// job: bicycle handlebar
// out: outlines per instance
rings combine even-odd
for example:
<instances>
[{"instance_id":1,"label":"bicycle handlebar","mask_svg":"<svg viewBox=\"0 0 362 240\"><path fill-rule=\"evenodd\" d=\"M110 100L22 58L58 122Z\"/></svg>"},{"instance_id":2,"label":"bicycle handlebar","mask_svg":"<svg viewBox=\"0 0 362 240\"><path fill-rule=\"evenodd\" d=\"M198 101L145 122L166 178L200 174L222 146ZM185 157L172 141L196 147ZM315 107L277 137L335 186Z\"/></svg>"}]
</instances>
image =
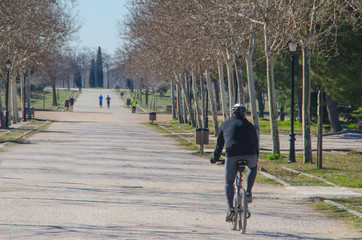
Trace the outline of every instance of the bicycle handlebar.
<instances>
[{"instance_id":1,"label":"bicycle handlebar","mask_svg":"<svg viewBox=\"0 0 362 240\"><path fill-rule=\"evenodd\" d=\"M225 164L225 160L224 159L223 159L216 160L216 163L219 163L224 165Z\"/></svg>"}]
</instances>

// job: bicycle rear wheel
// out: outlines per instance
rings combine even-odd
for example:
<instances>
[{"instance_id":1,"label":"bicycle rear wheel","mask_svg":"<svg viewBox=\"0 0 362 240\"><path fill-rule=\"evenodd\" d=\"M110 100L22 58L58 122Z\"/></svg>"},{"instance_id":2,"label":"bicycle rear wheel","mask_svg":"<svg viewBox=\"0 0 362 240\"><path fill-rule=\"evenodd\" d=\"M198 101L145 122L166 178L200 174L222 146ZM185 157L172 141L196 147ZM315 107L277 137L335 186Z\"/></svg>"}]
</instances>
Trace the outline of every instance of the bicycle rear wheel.
<instances>
[{"instance_id":1,"label":"bicycle rear wheel","mask_svg":"<svg viewBox=\"0 0 362 240\"><path fill-rule=\"evenodd\" d=\"M240 229L238 225L238 221L240 218L239 214L240 212L240 197L237 195L240 195L236 192L234 196L234 215L231 222L230 221L230 226L231 230L237 230L239 231Z\"/></svg>"},{"instance_id":2,"label":"bicycle rear wheel","mask_svg":"<svg viewBox=\"0 0 362 240\"><path fill-rule=\"evenodd\" d=\"M247 195L245 189L242 188L241 191L241 205L240 209L239 222L240 230L242 234L245 234L246 230L247 223L248 211Z\"/></svg>"}]
</instances>

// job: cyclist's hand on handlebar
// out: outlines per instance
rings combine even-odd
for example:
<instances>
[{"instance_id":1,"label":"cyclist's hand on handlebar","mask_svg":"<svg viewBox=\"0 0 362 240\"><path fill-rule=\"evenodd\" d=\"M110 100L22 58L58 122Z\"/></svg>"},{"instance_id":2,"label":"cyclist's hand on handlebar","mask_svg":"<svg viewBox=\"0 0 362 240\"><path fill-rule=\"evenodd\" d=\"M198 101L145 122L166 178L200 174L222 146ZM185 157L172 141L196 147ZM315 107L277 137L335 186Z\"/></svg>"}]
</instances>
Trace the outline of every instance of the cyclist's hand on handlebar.
<instances>
[{"instance_id":1,"label":"cyclist's hand on handlebar","mask_svg":"<svg viewBox=\"0 0 362 240\"><path fill-rule=\"evenodd\" d=\"M210 160L211 165L212 164L214 164L220 159L215 159L213 155Z\"/></svg>"}]
</instances>

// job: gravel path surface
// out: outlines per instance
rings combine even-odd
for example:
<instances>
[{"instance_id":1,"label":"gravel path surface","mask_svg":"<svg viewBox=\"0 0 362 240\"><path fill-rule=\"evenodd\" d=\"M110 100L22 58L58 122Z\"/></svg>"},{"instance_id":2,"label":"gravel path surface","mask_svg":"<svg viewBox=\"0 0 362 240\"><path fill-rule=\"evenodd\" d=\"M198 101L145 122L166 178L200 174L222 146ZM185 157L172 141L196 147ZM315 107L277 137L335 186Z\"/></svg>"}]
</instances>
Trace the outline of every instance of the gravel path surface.
<instances>
[{"instance_id":1,"label":"gravel path surface","mask_svg":"<svg viewBox=\"0 0 362 240\"><path fill-rule=\"evenodd\" d=\"M209 164L207 160L196 157L179 147L176 141L139 123L149 118L144 114L131 114L129 108L124 108L117 93L110 90L91 90L85 89L75 104L74 112L56 113L37 113L37 117L46 114L47 118L59 120L46 129L30 137L24 145L7 146L5 152L0 153L0 239L289 239L358 239L362 234L352 227L313 211L308 205L302 195L283 187L271 185L256 185L254 191L254 201L251 205L252 217L248 223L247 234L243 235L236 231L229 230L229 225L225 222L226 204L223 188L223 167ZM112 96L111 109L97 107L99 93Z\"/></svg>"}]
</instances>

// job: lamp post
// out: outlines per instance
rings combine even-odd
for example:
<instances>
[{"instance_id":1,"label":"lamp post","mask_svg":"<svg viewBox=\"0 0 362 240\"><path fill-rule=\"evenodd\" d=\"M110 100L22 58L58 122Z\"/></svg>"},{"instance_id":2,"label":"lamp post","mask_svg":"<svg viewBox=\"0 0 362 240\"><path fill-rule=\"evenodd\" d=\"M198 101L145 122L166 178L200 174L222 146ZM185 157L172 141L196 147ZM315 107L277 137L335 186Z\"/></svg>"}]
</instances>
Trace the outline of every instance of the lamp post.
<instances>
[{"instance_id":1,"label":"lamp post","mask_svg":"<svg viewBox=\"0 0 362 240\"><path fill-rule=\"evenodd\" d=\"M6 107L5 124L5 128L9 128L9 100L8 102L9 94L9 88L10 84L9 77L11 65L11 61L8 59L5 64L5 67L7 71L7 80L5 92L5 103Z\"/></svg>"},{"instance_id":2,"label":"lamp post","mask_svg":"<svg viewBox=\"0 0 362 240\"><path fill-rule=\"evenodd\" d=\"M292 163L296 162L295 157L295 142L294 123L294 54L297 48L297 44L292 42L289 42L289 50L291 53L291 119L291 126L290 141L289 158L288 163Z\"/></svg>"}]
</instances>

